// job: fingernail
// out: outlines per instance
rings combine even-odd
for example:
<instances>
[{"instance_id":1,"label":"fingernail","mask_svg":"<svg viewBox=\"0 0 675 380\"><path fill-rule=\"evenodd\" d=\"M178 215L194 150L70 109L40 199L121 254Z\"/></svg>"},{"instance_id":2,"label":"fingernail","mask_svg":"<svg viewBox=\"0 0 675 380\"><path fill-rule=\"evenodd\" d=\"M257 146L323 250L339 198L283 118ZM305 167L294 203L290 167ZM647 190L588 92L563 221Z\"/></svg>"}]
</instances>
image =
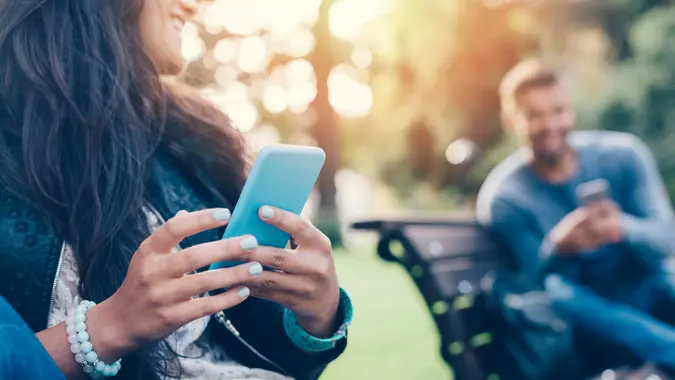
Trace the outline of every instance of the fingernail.
<instances>
[{"instance_id":1,"label":"fingernail","mask_svg":"<svg viewBox=\"0 0 675 380\"><path fill-rule=\"evenodd\" d=\"M231 215L231 212L227 209L219 209L213 212L213 218L219 221L225 221L229 219Z\"/></svg>"},{"instance_id":2,"label":"fingernail","mask_svg":"<svg viewBox=\"0 0 675 380\"><path fill-rule=\"evenodd\" d=\"M242 287L244 288L239 289L238 294L242 299L246 299L250 294L250 289L246 287Z\"/></svg>"},{"instance_id":3,"label":"fingernail","mask_svg":"<svg viewBox=\"0 0 675 380\"><path fill-rule=\"evenodd\" d=\"M257 247L258 245L257 239L253 236L245 236L240 242L240 247L245 251L249 251Z\"/></svg>"},{"instance_id":4,"label":"fingernail","mask_svg":"<svg viewBox=\"0 0 675 380\"><path fill-rule=\"evenodd\" d=\"M261 214L263 218L269 219L273 217L274 216L274 212L272 208L268 206L263 206L261 209Z\"/></svg>"},{"instance_id":5,"label":"fingernail","mask_svg":"<svg viewBox=\"0 0 675 380\"><path fill-rule=\"evenodd\" d=\"M178 216L183 214L187 214L189 212L185 210L181 210L177 212L175 216Z\"/></svg>"},{"instance_id":6,"label":"fingernail","mask_svg":"<svg viewBox=\"0 0 675 380\"><path fill-rule=\"evenodd\" d=\"M263 273L263 268L261 264L259 263L253 263L249 268L249 273L254 276L257 276Z\"/></svg>"}]
</instances>

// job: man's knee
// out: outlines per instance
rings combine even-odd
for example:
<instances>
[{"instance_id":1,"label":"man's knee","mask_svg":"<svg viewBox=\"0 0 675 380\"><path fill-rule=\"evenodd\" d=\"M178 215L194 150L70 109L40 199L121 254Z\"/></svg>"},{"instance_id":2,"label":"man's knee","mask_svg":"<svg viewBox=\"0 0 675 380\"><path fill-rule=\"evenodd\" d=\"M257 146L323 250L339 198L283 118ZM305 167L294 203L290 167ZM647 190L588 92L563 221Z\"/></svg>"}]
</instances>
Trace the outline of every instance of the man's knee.
<instances>
[{"instance_id":1,"label":"man's knee","mask_svg":"<svg viewBox=\"0 0 675 380\"><path fill-rule=\"evenodd\" d=\"M573 286L564 280L562 276L556 274L552 274L547 276L544 280L544 287L554 302L566 301L575 298L575 290Z\"/></svg>"}]
</instances>

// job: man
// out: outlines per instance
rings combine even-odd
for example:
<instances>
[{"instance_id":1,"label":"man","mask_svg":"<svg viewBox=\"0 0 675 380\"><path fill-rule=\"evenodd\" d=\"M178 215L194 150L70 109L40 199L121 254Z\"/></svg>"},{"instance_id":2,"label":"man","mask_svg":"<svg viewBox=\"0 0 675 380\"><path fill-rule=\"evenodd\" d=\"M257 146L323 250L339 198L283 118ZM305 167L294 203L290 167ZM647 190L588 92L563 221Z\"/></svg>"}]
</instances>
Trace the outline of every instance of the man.
<instances>
[{"instance_id":1,"label":"man","mask_svg":"<svg viewBox=\"0 0 675 380\"><path fill-rule=\"evenodd\" d=\"M542 282L554 300L554 306L567 315L586 343L598 347L588 351L626 351L642 361L653 363L666 369L675 370L675 282L667 275L666 258L674 251L675 233L672 208L652 155L643 142L628 133L585 131L574 132L575 116L570 94L558 72L536 59L517 64L505 77L500 89L504 125L520 140L522 148L499 165L487 178L478 196L478 217L511 251L522 274ZM579 185L598 179L606 180L610 188L607 197L587 204L579 200L576 193ZM610 354L615 362L606 364L613 366L627 364Z\"/></svg>"}]
</instances>

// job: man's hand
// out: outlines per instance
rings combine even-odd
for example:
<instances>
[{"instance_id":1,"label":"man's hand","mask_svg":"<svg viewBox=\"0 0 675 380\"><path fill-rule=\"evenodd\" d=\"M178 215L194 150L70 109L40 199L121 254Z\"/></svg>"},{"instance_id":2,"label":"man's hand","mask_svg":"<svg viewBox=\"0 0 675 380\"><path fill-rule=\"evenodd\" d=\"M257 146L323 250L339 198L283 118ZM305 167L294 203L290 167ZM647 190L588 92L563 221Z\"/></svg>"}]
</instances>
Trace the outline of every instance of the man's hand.
<instances>
[{"instance_id":1,"label":"man's hand","mask_svg":"<svg viewBox=\"0 0 675 380\"><path fill-rule=\"evenodd\" d=\"M568 256L575 255L586 250L595 249L600 243L596 234L591 233L590 226L591 213L589 209L584 207L576 209L567 215L551 230L550 235L552 241L555 245L558 253L564 256Z\"/></svg>"},{"instance_id":2,"label":"man's hand","mask_svg":"<svg viewBox=\"0 0 675 380\"><path fill-rule=\"evenodd\" d=\"M616 203L610 200L605 200L600 202L594 203L588 206L589 214L589 227L596 240L603 244L619 243L622 239L621 218L622 212Z\"/></svg>"},{"instance_id":3,"label":"man's hand","mask_svg":"<svg viewBox=\"0 0 675 380\"><path fill-rule=\"evenodd\" d=\"M558 253L562 255L573 255L588 250L592 250L602 245L614 243L618 242L622 240L621 222L621 211L615 203L609 200L605 200L591 204L586 207L582 207L575 210L566 216L555 226L550 235Z\"/></svg>"}]
</instances>

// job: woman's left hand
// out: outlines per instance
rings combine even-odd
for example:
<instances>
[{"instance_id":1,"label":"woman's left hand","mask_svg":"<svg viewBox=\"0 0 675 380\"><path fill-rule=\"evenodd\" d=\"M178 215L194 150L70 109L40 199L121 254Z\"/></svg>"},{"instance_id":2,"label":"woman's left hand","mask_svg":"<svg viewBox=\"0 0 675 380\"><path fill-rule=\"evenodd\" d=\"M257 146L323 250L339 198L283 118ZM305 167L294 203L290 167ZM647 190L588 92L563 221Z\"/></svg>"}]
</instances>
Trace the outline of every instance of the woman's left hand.
<instances>
[{"instance_id":1,"label":"woman's left hand","mask_svg":"<svg viewBox=\"0 0 675 380\"><path fill-rule=\"evenodd\" d=\"M250 289L253 296L274 301L286 307L295 313L297 321L308 333L320 338L330 336L333 332L339 301L339 286L334 264L330 239L319 230L308 220L298 215L265 205L258 211L262 220L289 233L298 245L295 250L273 248L261 246L251 251L249 261L259 262L264 266L280 270L276 271L266 270L257 278L245 283Z\"/></svg>"}]
</instances>

